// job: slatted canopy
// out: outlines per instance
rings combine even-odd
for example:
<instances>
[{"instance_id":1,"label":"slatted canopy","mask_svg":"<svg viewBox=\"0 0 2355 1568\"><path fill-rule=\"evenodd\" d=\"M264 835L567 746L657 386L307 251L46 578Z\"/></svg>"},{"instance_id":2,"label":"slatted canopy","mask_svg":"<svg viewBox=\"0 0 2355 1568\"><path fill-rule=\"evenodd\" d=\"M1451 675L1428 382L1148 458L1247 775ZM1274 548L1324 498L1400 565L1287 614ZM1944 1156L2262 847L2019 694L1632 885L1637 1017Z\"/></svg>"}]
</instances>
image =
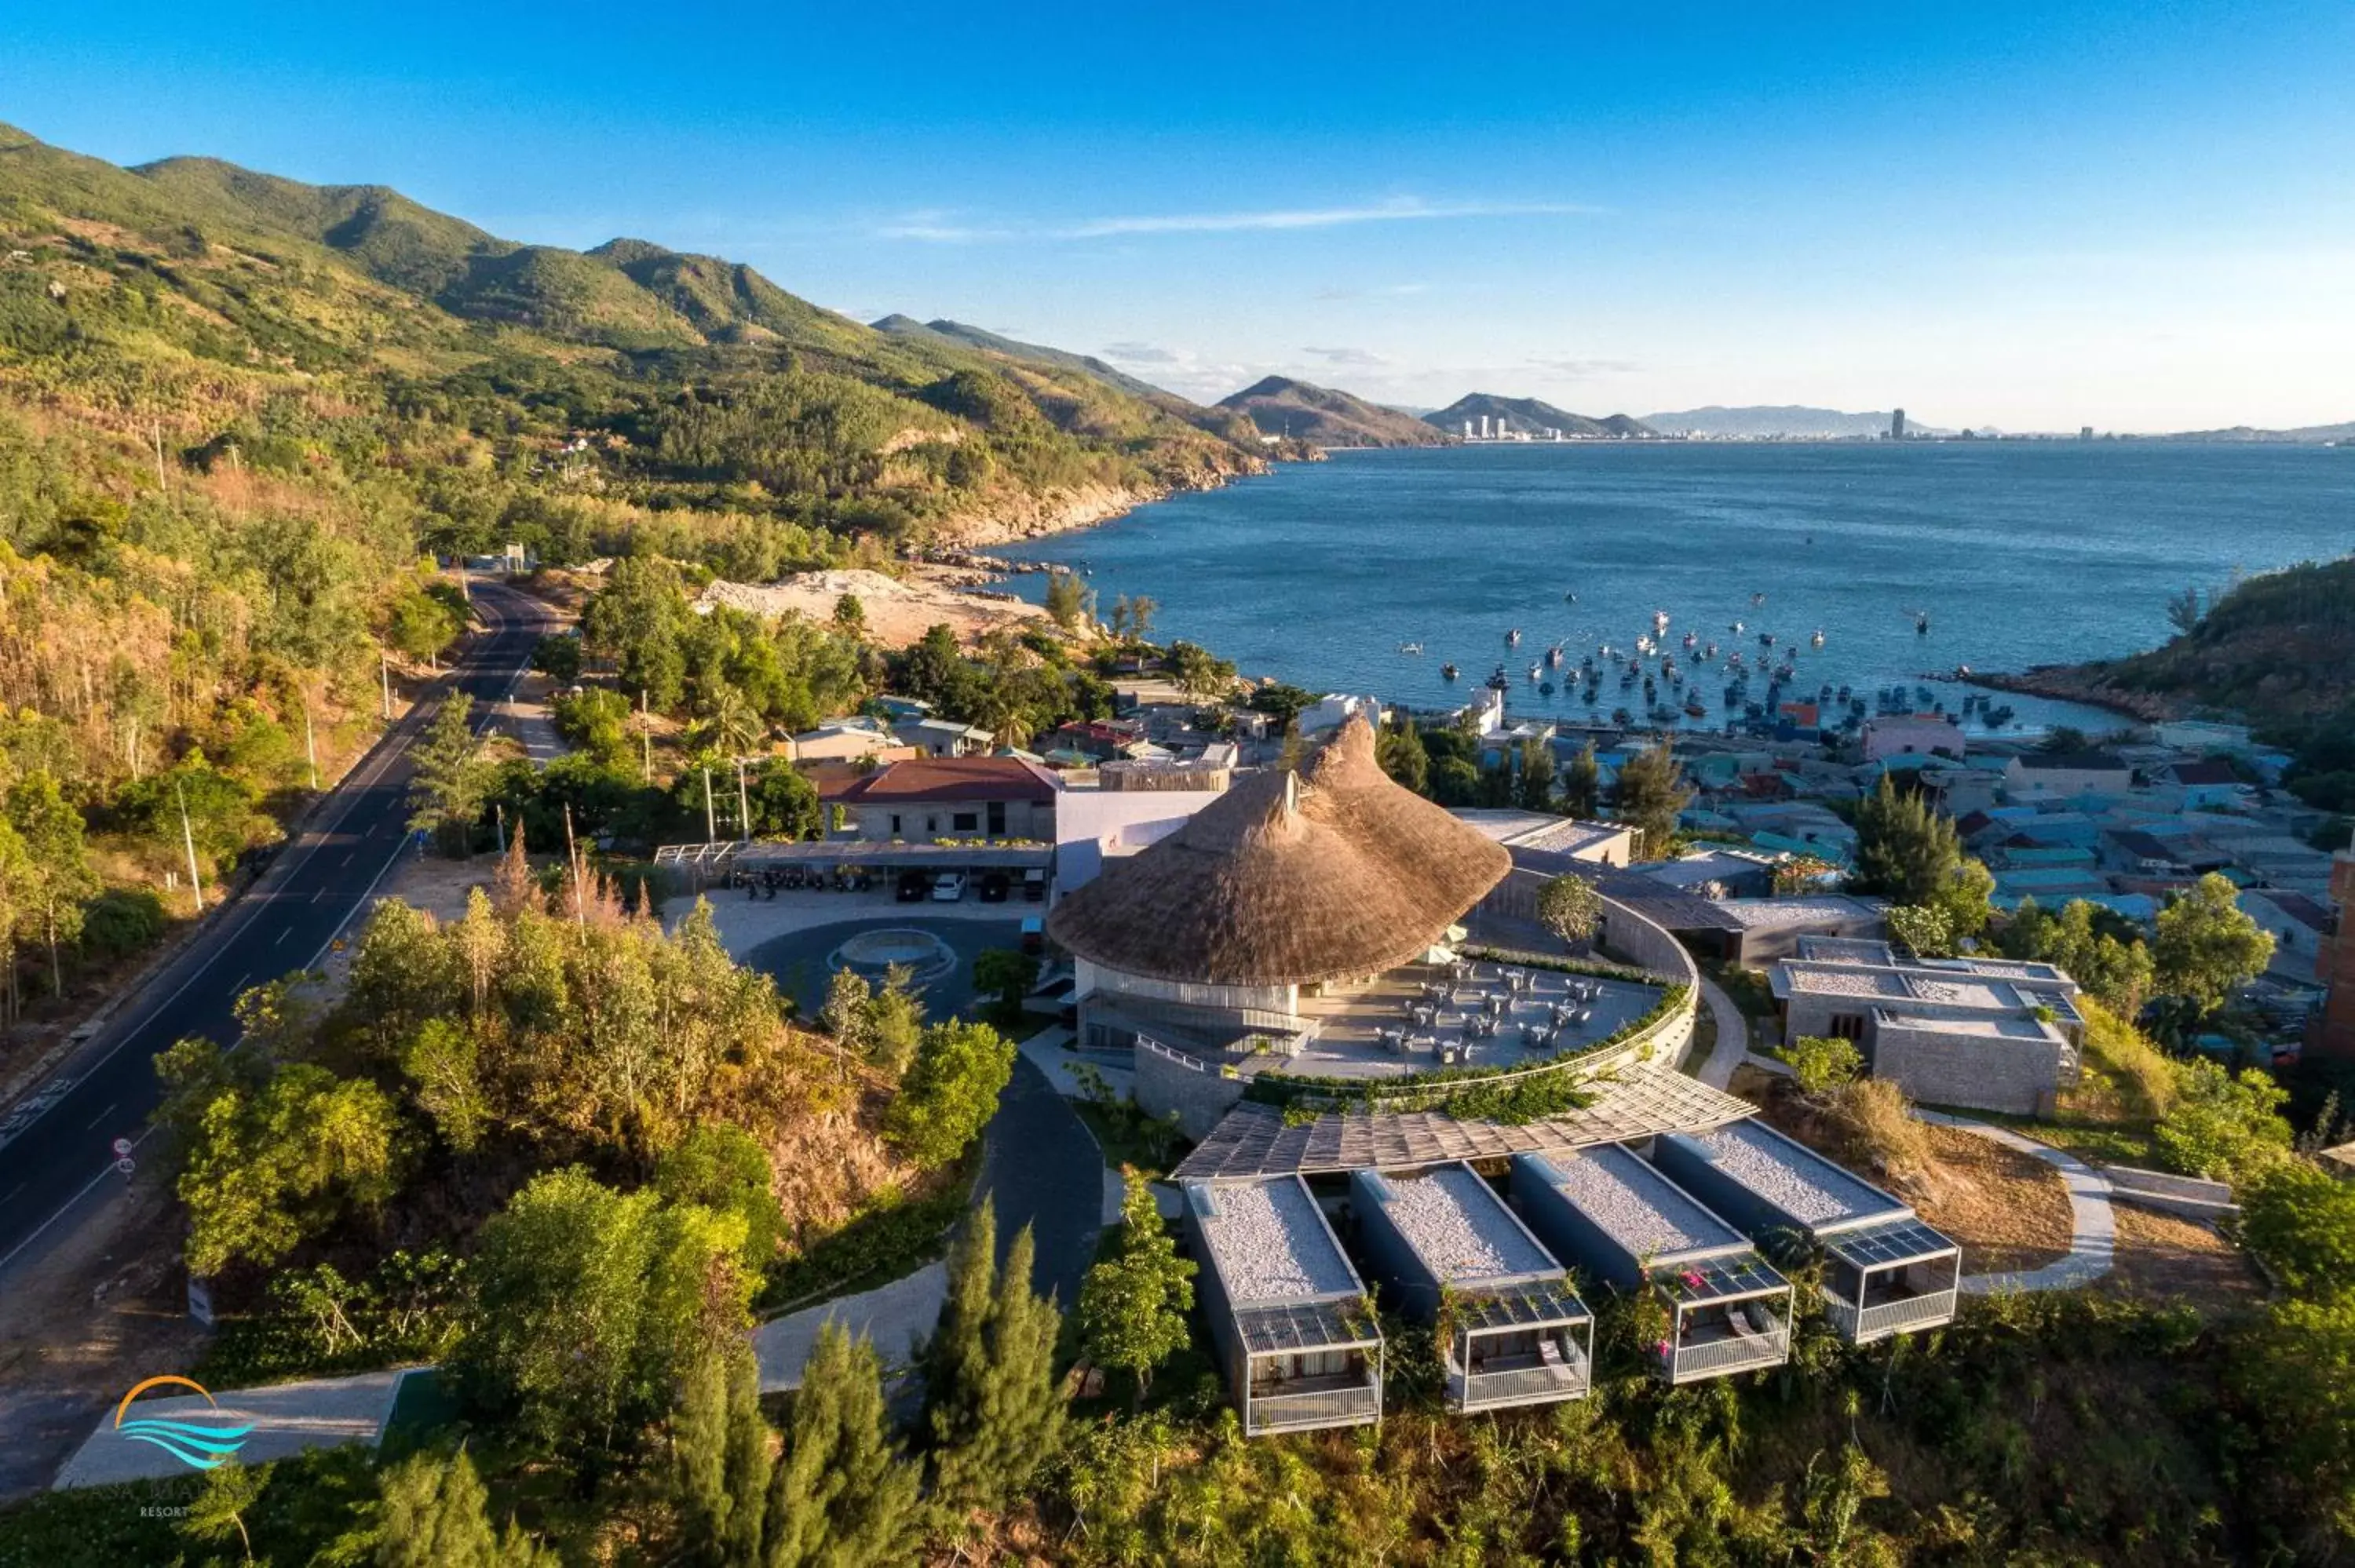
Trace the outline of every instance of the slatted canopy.
<instances>
[{"instance_id":1,"label":"slatted canopy","mask_svg":"<svg viewBox=\"0 0 2355 1568\"><path fill-rule=\"evenodd\" d=\"M1831 1256L1865 1270L1923 1261L1960 1251L1957 1244L1918 1219L1908 1218L1838 1234L1823 1238L1826 1250Z\"/></svg>"},{"instance_id":2,"label":"slatted canopy","mask_svg":"<svg viewBox=\"0 0 2355 1568\"><path fill-rule=\"evenodd\" d=\"M1566 1282L1557 1281L1473 1292L1452 1298L1453 1320L1459 1332L1471 1333L1557 1326L1584 1321L1592 1315L1580 1297Z\"/></svg>"},{"instance_id":3,"label":"slatted canopy","mask_svg":"<svg viewBox=\"0 0 2355 1568\"><path fill-rule=\"evenodd\" d=\"M1234 1316L1236 1326L1249 1355L1297 1353L1374 1346L1380 1342L1378 1327L1356 1302L1326 1300L1255 1306L1239 1309Z\"/></svg>"},{"instance_id":4,"label":"slatted canopy","mask_svg":"<svg viewBox=\"0 0 2355 1568\"><path fill-rule=\"evenodd\" d=\"M1653 1278L1669 1289L1682 1306L1696 1306L1732 1301L1789 1291L1789 1283L1777 1270L1755 1255L1747 1253L1692 1261L1657 1271Z\"/></svg>"}]
</instances>

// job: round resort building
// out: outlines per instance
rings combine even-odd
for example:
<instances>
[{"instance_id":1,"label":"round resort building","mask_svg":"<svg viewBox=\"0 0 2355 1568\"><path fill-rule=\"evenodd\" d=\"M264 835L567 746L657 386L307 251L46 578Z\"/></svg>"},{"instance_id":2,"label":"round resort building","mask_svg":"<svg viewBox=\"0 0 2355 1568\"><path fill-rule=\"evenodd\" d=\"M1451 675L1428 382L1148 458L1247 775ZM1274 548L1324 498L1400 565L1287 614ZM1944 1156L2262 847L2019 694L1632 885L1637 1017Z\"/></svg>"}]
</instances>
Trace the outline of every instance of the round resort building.
<instances>
[{"instance_id":1,"label":"round resort building","mask_svg":"<svg viewBox=\"0 0 2355 1568\"><path fill-rule=\"evenodd\" d=\"M1362 718L1353 718L1299 768L1248 775L1169 834L1132 856L1108 861L1095 879L1062 896L1048 917L1047 932L1073 956L1082 1047L1122 1050L1144 1035L1200 1056L1325 1055L1320 1042L1399 1070L1420 980L1394 970L1452 961L1461 919L1511 870L1508 852L1480 832L1389 779L1376 762L1374 732ZM1370 1027L1377 1017L1398 1023L1396 1032ZM1388 1033L1401 1037L1386 1054Z\"/></svg>"}]
</instances>

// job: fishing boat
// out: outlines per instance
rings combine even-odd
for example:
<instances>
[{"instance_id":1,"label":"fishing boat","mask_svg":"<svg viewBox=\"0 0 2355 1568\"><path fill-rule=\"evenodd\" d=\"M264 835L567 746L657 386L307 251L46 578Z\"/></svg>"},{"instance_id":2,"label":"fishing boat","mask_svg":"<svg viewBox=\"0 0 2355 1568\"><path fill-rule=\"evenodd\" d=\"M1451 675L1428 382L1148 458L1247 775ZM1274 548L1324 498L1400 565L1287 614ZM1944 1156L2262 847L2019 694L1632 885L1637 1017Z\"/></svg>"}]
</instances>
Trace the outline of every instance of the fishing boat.
<instances>
[{"instance_id":1,"label":"fishing boat","mask_svg":"<svg viewBox=\"0 0 2355 1568\"><path fill-rule=\"evenodd\" d=\"M1517 647L1522 640L1522 630L1518 628L1508 629L1505 639L1508 647Z\"/></svg>"},{"instance_id":2,"label":"fishing boat","mask_svg":"<svg viewBox=\"0 0 2355 1568\"><path fill-rule=\"evenodd\" d=\"M1712 640L1705 644L1703 652L1704 661L1712 662L1716 661L1720 654L1720 645Z\"/></svg>"},{"instance_id":3,"label":"fishing boat","mask_svg":"<svg viewBox=\"0 0 2355 1568\"><path fill-rule=\"evenodd\" d=\"M1539 689L1541 696L1551 697L1555 691L1554 683L1550 680L1540 681Z\"/></svg>"},{"instance_id":4,"label":"fishing boat","mask_svg":"<svg viewBox=\"0 0 2355 1568\"><path fill-rule=\"evenodd\" d=\"M1751 602L1753 607L1763 605L1767 598L1764 591L1753 592L1751 598Z\"/></svg>"},{"instance_id":5,"label":"fishing boat","mask_svg":"<svg viewBox=\"0 0 2355 1568\"><path fill-rule=\"evenodd\" d=\"M1558 668L1562 664L1564 657L1562 645L1559 641L1549 648L1545 656L1545 662L1548 666Z\"/></svg>"},{"instance_id":6,"label":"fishing boat","mask_svg":"<svg viewBox=\"0 0 2355 1568\"><path fill-rule=\"evenodd\" d=\"M1459 673L1458 667L1452 662L1442 665L1441 673L1444 681L1454 682L1458 678Z\"/></svg>"},{"instance_id":7,"label":"fishing boat","mask_svg":"<svg viewBox=\"0 0 2355 1568\"><path fill-rule=\"evenodd\" d=\"M1424 651L1424 645L1419 641L1401 641L1398 646L1397 652L1401 654L1412 655L1421 655Z\"/></svg>"},{"instance_id":8,"label":"fishing boat","mask_svg":"<svg viewBox=\"0 0 2355 1568\"><path fill-rule=\"evenodd\" d=\"M1505 667L1500 662L1495 668L1491 675L1485 683L1491 689L1500 691L1509 690L1510 682Z\"/></svg>"},{"instance_id":9,"label":"fishing boat","mask_svg":"<svg viewBox=\"0 0 2355 1568\"><path fill-rule=\"evenodd\" d=\"M1811 646L1817 649L1821 649L1826 643L1826 633L1819 628L1813 631L1810 638Z\"/></svg>"},{"instance_id":10,"label":"fishing boat","mask_svg":"<svg viewBox=\"0 0 2355 1568\"><path fill-rule=\"evenodd\" d=\"M1745 623L1740 620L1736 620L1729 624L1729 630L1732 634L1737 636L1741 635L1745 630Z\"/></svg>"},{"instance_id":11,"label":"fishing boat","mask_svg":"<svg viewBox=\"0 0 2355 1568\"><path fill-rule=\"evenodd\" d=\"M1564 602L1573 604L1577 602L1577 595L1573 592L1565 592L1563 597Z\"/></svg>"},{"instance_id":12,"label":"fishing boat","mask_svg":"<svg viewBox=\"0 0 2355 1568\"><path fill-rule=\"evenodd\" d=\"M1696 632L1689 630L1683 637L1680 644L1689 651L1694 648L1699 642L1699 638Z\"/></svg>"},{"instance_id":13,"label":"fishing boat","mask_svg":"<svg viewBox=\"0 0 2355 1568\"><path fill-rule=\"evenodd\" d=\"M1538 663L1532 663L1529 668L1527 678L1533 682L1540 680L1542 676L1543 669L1542 665Z\"/></svg>"},{"instance_id":14,"label":"fishing boat","mask_svg":"<svg viewBox=\"0 0 2355 1568\"><path fill-rule=\"evenodd\" d=\"M1926 635L1931 628L1931 618L1927 611L1917 613L1915 629L1917 635Z\"/></svg>"},{"instance_id":15,"label":"fishing boat","mask_svg":"<svg viewBox=\"0 0 2355 1568\"><path fill-rule=\"evenodd\" d=\"M1695 720L1704 719L1707 715L1707 709L1697 697L1688 700L1682 710L1687 716Z\"/></svg>"}]
</instances>

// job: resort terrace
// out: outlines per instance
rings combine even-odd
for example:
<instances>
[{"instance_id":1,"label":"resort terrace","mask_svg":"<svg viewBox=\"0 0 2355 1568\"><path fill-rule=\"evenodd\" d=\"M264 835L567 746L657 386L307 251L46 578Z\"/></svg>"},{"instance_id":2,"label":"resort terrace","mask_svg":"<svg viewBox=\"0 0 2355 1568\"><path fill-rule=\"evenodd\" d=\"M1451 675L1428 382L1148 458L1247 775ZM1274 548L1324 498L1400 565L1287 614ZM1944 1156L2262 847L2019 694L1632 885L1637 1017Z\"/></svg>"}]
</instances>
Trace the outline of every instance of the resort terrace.
<instances>
[{"instance_id":1,"label":"resort terrace","mask_svg":"<svg viewBox=\"0 0 2355 1568\"><path fill-rule=\"evenodd\" d=\"M1508 1069L1534 1065L1602 1044L1657 1008L1665 987L1635 980L1465 958L1405 965L1358 985L1332 984L1299 997L1295 1012L1260 1012L1243 1020L1133 996L1095 998L1097 1022L1118 1019L1132 1033L1167 1044L1246 1078L1267 1073L1312 1077L1381 1079L1439 1067L1476 1066Z\"/></svg>"}]
</instances>

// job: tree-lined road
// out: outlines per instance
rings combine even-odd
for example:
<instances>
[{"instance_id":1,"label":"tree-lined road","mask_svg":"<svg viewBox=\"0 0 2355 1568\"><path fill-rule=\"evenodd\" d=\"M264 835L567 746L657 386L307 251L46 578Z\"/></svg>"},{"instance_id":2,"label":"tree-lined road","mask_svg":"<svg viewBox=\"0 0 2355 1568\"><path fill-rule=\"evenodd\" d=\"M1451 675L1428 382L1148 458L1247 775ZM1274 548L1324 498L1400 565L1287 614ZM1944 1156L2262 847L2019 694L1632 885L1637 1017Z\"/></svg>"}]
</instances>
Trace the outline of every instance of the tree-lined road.
<instances>
[{"instance_id":1,"label":"tree-lined road","mask_svg":"<svg viewBox=\"0 0 2355 1568\"><path fill-rule=\"evenodd\" d=\"M140 1143L161 1094L152 1058L178 1039L201 1034L229 1044L237 1034L232 1005L246 988L318 963L408 847L410 748L439 703L421 703L315 809L302 833L282 847L262 880L220 912L33 1097L43 1108L0 1133L0 1270L16 1261L82 1197L116 1175L114 1140ZM538 638L554 626L546 607L501 586L477 585L474 599L482 628L452 675L449 688L473 697L481 722L522 677Z\"/></svg>"}]
</instances>

